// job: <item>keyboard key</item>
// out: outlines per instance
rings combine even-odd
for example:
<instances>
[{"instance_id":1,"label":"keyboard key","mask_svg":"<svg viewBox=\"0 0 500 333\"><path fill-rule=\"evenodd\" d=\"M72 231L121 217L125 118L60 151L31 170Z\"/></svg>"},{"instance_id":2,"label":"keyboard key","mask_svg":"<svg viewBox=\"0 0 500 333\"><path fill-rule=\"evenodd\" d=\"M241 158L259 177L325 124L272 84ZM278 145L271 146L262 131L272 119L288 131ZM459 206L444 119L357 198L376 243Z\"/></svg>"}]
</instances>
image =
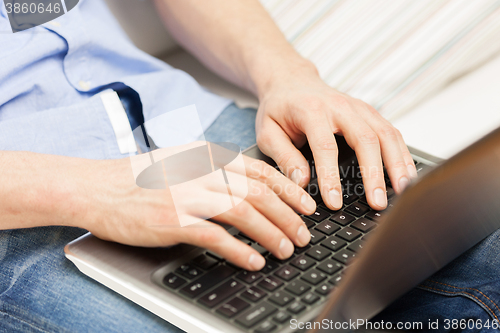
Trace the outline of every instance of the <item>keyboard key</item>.
<instances>
[{"instance_id":1,"label":"keyboard key","mask_svg":"<svg viewBox=\"0 0 500 333\"><path fill-rule=\"evenodd\" d=\"M354 252L344 249L334 255L332 258L344 264L349 264L356 254Z\"/></svg>"},{"instance_id":2,"label":"keyboard key","mask_svg":"<svg viewBox=\"0 0 500 333\"><path fill-rule=\"evenodd\" d=\"M280 291L276 292L269 297L268 300L280 306L284 306L289 303L295 299L292 295L284 291Z\"/></svg>"},{"instance_id":3,"label":"keyboard key","mask_svg":"<svg viewBox=\"0 0 500 333\"><path fill-rule=\"evenodd\" d=\"M381 217L382 217L383 213L373 210L372 210L366 214L365 217L377 222L380 221Z\"/></svg>"},{"instance_id":4,"label":"keyboard key","mask_svg":"<svg viewBox=\"0 0 500 333\"><path fill-rule=\"evenodd\" d=\"M249 240L253 242L252 238L249 238L251 237L247 235L242 232L239 232L238 235L239 236Z\"/></svg>"},{"instance_id":5,"label":"keyboard key","mask_svg":"<svg viewBox=\"0 0 500 333\"><path fill-rule=\"evenodd\" d=\"M361 231L365 233L368 232L374 228L375 228L376 224L373 222L365 218L360 218L351 224L350 226Z\"/></svg>"},{"instance_id":6,"label":"keyboard key","mask_svg":"<svg viewBox=\"0 0 500 333\"><path fill-rule=\"evenodd\" d=\"M331 220L343 226L345 226L355 220L355 219L356 218L351 215L342 211L339 211L331 216L330 219Z\"/></svg>"},{"instance_id":7,"label":"keyboard key","mask_svg":"<svg viewBox=\"0 0 500 333\"><path fill-rule=\"evenodd\" d=\"M218 261L206 255L202 254L193 259L192 262L194 264L205 270L208 270L212 268L219 263L218 262Z\"/></svg>"},{"instance_id":8,"label":"keyboard key","mask_svg":"<svg viewBox=\"0 0 500 333\"><path fill-rule=\"evenodd\" d=\"M266 302L262 302L254 307L245 311L241 315L237 317L236 322L237 322L245 327L249 328L253 326L259 322L263 320L278 310L270 304Z\"/></svg>"},{"instance_id":9,"label":"keyboard key","mask_svg":"<svg viewBox=\"0 0 500 333\"><path fill-rule=\"evenodd\" d=\"M359 202L367 206L369 206L366 196L362 196L359 200Z\"/></svg>"},{"instance_id":10,"label":"keyboard key","mask_svg":"<svg viewBox=\"0 0 500 333\"><path fill-rule=\"evenodd\" d=\"M328 220L326 220L317 225L315 229L327 235L330 235L334 233L340 229L340 227L332 222Z\"/></svg>"},{"instance_id":11,"label":"keyboard key","mask_svg":"<svg viewBox=\"0 0 500 333\"><path fill-rule=\"evenodd\" d=\"M276 325L271 322L267 320L257 326L254 331L256 333L268 333L274 331L277 327Z\"/></svg>"},{"instance_id":12,"label":"keyboard key","mask_svg":"<svg viewBox=\"0 0 500 333\"><path fill-rule=\"evenodd\" d=\"M318 231L313 229L314 230L310 230L311 236L310 244L314 245L326 238L326 236Z\"/></svg>"},{"instance_id":13,"label":"keyboard key","mask_svg":"<svg viewBox=\"0 0 500 333\"><path fill-rule=\"evenodd\" d=\"M315 264L315 261L310 258L303 255L301 255L290 262L291 265L303 271L305 271Z\"/></svg>"},{"instance_id":14,"label":"keyboard key","mask_svg":"<svg viewBox=\"0 0 500 333\"><path fill-rule=\"evenodd\" d=\"M316 285L326 279L327 277L325 274L315 269L312 270L304 274L301 278L302 279L314 285Z\"/></svg>"},{"instance_id":15,"label":"keyboard key","mask_svg":"<svg viewBox=\"0 0 500 333\"><path fill-rule=\"evenodd\" d=\"M283 264L291 260L295 257L295 254L292 254L290 257L283 260L280 259L271 254L267 257L274 261L280 264Z\"/></svg>"},{"instance_id":16,"label":"keyboard key","mask_svg":"<svg viewBox=\"0 0 500 333\"><path fill-rule=\"evenodd\" d=\"M295 248L294 253L296 254L300 254L306 251L310 248L311 248L311 244L310 246L309 244L304 247L299 247L295 246Z\"/></svg>"},{"instance_id":17,"label":"keyboard key","mask_svg":"<svg viewBox=\"0 0 500 333\"><path fill-rule=\"evenodd\" d=\"M243 284L235 280L231 279L200 298L198 301L199 302L210 308L212 308L244 288Z\"/></svg>"},{"instance_id":18,"label":"keyboard key","mask_svg":"<svg viewBox=\"0 0 500 333\"><path fill-rule=\"evenodd\" d=\"M196 280L192 282L180 290L181 293L191 298L193 298L201 294L220 282L232 275L235 271L235 270L227 266L222 265L215 268L207 273Z\"/></svg>"},{"instance_id":19,"label":"keyboard key","mask_svg":"<svg viewBox=\"0 0 500 333\"><path fill-rule=\"evenodd\" d=\"M231 300L227 302L217 309L217 312L229 318L230 318L241 312L250 306L250 304L237 297L236 297Z\"/></svg>"},{"instance_id":20,"label":"keyboard key","mask_svg":"<svg viewBox=\"0 0 500 333\"><path fill-rule=\"evenodd\" d=\"M318 301L320 298L320 297L316 295L311 292L310 292L305 295L305 296L301 298L301 301L309 305L311 305Z\"/></svg>"},{"instance_id":21,"label":"keyboard key","mask_svg":"<svg viewBox=\"0 0 500 333\"><path fill-rule=\"evenodd\" d=\"M316 225L316 223L310 219L306 217L302 217L303 222L307 225L306 226L308 229Z\"/></svg>"},{"instance_id":22,"label":"keyboard key","mask_svg":"<svg viewBox=\"0 0 500 333\"><path fill-rule=\"evenodd\" d=\"M298 280L296 281L294 281L287 285L285 289L286 290L298 296L302 295L304 293L311 288L309 285L302 281Z\"/></svg>"},{"instance_id":23,"label":"keyboard key","mask_svg":"<svg viewBox=\"0 0 500 333\"><path fill-rule=\"evenodd\" d=\"M267 293L256 287L249 287L245 292L241 294L241 296L253 302L255 302L261 299L266 296L267 296Z\"/></svg>"},{"instance_id":24,"label":"keyboard key","mask_svg":"<svg viewBox=\"0 0 500 333\"><path fill-rule=\"evenodd\" d=\"M185 265L181 265L175 272L189 279L192 279L198 277L204 273L200 270L189 264L183 264Z\"/></svg>"},{"instance_id":25,"label":"keyboard key","mask_svg":"<svg viewBox=\"0 0 500 333\"><path fill-rule=\"evenodd\" d=\"M324 247L317 245L306 252L306 255L311 257L319 261L323 260L324 259L329 255L331 254L331 251L330 251Z\"/></svg>"},{"instance_id":26,"label":"keyboard key","mask_svg":"<svg viewBox=\"0 0 500 333\"><path fill-rule=\"evenodd\" d=\"M298 301L294 301L287 309L288 311L294 314L297 314L301 312L305 309L305 306L299 302Z\"/></svg>"},{"instance_id":27,"label":"keyboard key","mask_svg":"<svg viewBox=\"0 0 500 333\"><path fill-rule=\"evenodd\" d=\"M260 270L260 272L264 274L268 274L270 273L279 267L279 264L276 262L268 258L266 260L266 264L263 269Z\"/></svg>"},{"instance_id":28,"label":"keyboard key","mask_svg":"<svg viewBox=\"0 0 500 333\"><path fill-rule=\"evenodd\" d=\"M327 211L320 209L322 208L318 208L317 207L316 212L311 215L307 216L309 218L316 222L320 222L329 217L330 215Z\"/></svg>"},{"instance_id":29,"label":"keyboard key","mask_svg":"<svg viewBox=\"0 0 500 333\"><path fill-rule=\"evenodd\" d=\"M260 273L256 272L243 271L236 276L236 278L248 284L252 284L252 283L257 281L261 279L264 276Z\"/></svg>"},{"instance_id":30,"label":"keyboard key","mask_svg":"<svg viewBox=\"0 0 500 333\"><path fill-rule=\"evenodd\" d=\"M333 236L332 236L321 243L321 245L326 247L331 250L335 252L347 245L347 242L337 237Z\"/></svg>"},{"instance_id":31,"label":"keyboard key","mask_svg":"<svg viewBox=\"0 0 500 333\"><path fill-rule=\"evenodd\" d=\"M253 242L250 240L239 235L234 235L234 239L235 238L248 245L251 245Z\"/></svg>"},{"instance_id":32,"label":"keyboard key","mask_svg":"<svg viewBox=\"0 0 500 333\"><path fill-rule=\"evenodd\" d=\"M359 196L353 193L348 193L352 191L349 190L348 191L344 191L343 196L343 204L345 205L349 205L351 204L359 198Z\"/></svg>"},{"instance_id":33,"label":"keyboard key","mask_svg":"<svg viewBox=\"0 0 500 333\"><path fill-rule=\"evenodd\" d=\"M361 239L359 239L349 245L347 248L348 249L356 253L362 249L364 245L364 241Z\"/></svg>"},{"instance_id":34,"label":"keyboard key","mask_svg":"<svg viewBox=\"0 0 500 333\"><path fill-rule=\"evenodd\" d=\"M432 167L424 164L422 163L418 163L416 166L418 176L421 177L432 169Z\"/></svg>"},{"instance_id":35,"label":"keyboard key","mask_svg":"<svg viewBox=\"0 0 500 333\"><path fill-rule=\"evenodd\" d=\"M321 295L328 295L331 291L333 288L333 286L329 284L324 283L315 289L315 292Z\"/></svg>"},{"instance_id":36,"label":"keyboard key","mask_svg":"<svg viewBox=\"0 0 500 333\"><path fill-rule=\"evenodd\" d=\"M218 261L224 261L224 258L217 254L211 251L207 251L206 254L215 259Z\"/></svg>"},{"instance_id":37,"label":"keyboard key","mask_svg":"<svg viewBox=\"0 0 500 333\"><path fill-rule=\"evenodd\" d=\"M387 197L388 199L392 198L395 194L395 192L392 187L388 186L387 185L386 191Z\"/></svg>"},{"instance_id":38,"label":"keyboard key","mask_svg":"<svg viewBox=\"0 0 500 333\"><path fill-rule=\"evenodd\" d=\"M338 232L337 233L335 236L339 237L350 242L354 241L356 239L361 236L361 233L349 227L345 227L345 228Z\"/></svg>"},{"instance_id":39,"label":"keyboard key","mask_svg":"<svg viewBox=\"0 0 500 333\"><path fill-rule=\"evenodd\" d=\"M296 277L300 273L296 269L291 267L288 265L282 267L275 272L275 275L286 281L289 281Z\"/></svg>"},{"instance_id":40,"label":"keyboard key","mask_svg":"<svg viewBox=\"0 0 500 333\"><path fill-rule=\"evenodd\" d=\"M280 323L288 322L291 317L289 314L283 311L279 311L278 313L274 315L272 319L277 322Z\"/></svg>"},{"instance_id":41,"label":"keyboard key","mask_svg":"<svg viewBox=\"0 0 500 333\"><path fill-rule=\"evenodd\" d=\"M328 260L324 262L317 266L317 270L318 269L330 275L331 275L339 271L343 268L343 265L342 265L337 262L330 259L328 259Z\"/></svg>"},{"instance_id":42,"label":"keyboard key","mask_svg":"<svg viewBox=\"0 0 500 333\"><path fill-rule=\"evenodd\" d=\"M338 285L341 281L343 277L344 276L339 273L334 276L333 277L333 278L328 281L331 284L335 286Z\"/></svg>"},{"instance_id":43,"label":"keyboard key","mask_svg":"<svg viewBox=\"0 0 500 333\"><path fill-rule=\"evenodd\" d=\"M273 291L283 285L283 282L277 278L273 276L269 276L265 278L257 285L259 286L270 291Z\"/></svg>"},{"instance_id":44,"label":"keyboard key","mask_svg":"<svg viewBox=\"0 0 500 333\"><path fill-rule=\"evenodd\" d=\"M176 289L180 287L182 285L187 282L186 280L181 278L173 273L170 273L164 277L163 282L164 285L172 289Z\"/></svg>"},{"instance_id":45,"label":"keyboard key","mask_svg":"<svg viewBox=\"0 0 500 333\"><path fill-rule=\"evenodd\" d=\"M357 217L359 217L365 214L366 213L370 210L370 208L358 202L355 203L349 206L345 209L346 211L347 212L352 214Z\"/></svg>"},{"instance_id":46,"label":"keyboard key","mask_svg":"<svg viewBox=\"0 0 500 333\"><path fill-rule=\"evenodd\" d=\"M365 191L364 186L362 183L357 183L353 188L353 193L359 197L365 195Z\"/></svg>"},{"instance_id":47,"label":"keyboard key","mask_svg":"<svg viewBox=\"0 0 500 333\"><path fill-rule=\"evenodd\" d=\"M265 255L268 253L268 250L256 243L254 243L250 246L262 255L264 256Z\"/></svg>"}]
</instances>

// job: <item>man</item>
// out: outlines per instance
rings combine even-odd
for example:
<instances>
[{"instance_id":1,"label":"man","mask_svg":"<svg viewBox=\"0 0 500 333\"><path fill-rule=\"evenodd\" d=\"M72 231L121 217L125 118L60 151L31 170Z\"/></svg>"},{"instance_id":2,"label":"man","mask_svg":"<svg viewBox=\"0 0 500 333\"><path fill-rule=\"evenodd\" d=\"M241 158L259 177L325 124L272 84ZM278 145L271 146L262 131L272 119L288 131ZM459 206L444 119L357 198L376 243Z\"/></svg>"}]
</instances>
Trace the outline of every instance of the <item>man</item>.
<instances>
[{"instance_id":1,"label":"man","mask_svg":"<svg viewBox=\"0 0 500 333\"><path fill-rule=\"evenodd\" d=\"M132 128L167 111L193 104L198 108L207 140L236 142L243 148L252 145L254 120L256 140L262 150L276 161L288 179L263 164L247 159L247 181L250 191L245 201L214 219L235 226L252 237L279 258L290 257L295 246L305 246L311 237L296 213L312 214L316 205L301 187L309 183L310 171L307 162L297 149L308 141L314 154L322 198L330 209L340 209L342 201L334 133L341 134L355 151L360 163L368 201L375 210L387 207L382 161L386 166L396 192L400 194L416 174L415 166L399 132L370 106L335 90L323 83L313 65L295 52L256 0L182 0L156 0L157 5L166 25L180 43L214 71L258 96L261 105L256 114L251 110L238 110L226 101L204 91L189 77L142 53L132 46L100 0L81 0L78 6L63 17L23 33L1 35L0 102L0 184L0 260L0 328L7 331L59 331L156 332L178 330L83 276L63 257L62 246L87 230L104 239L140 246L166 246L182 242L205 247L248 270L259 270L265 263L261 255L210 222L199 222L198 227L160 228L178 220L168 191L145 190L136 186L127 152L120 145L112 119L120 115L106 106L104 94L116 92L125 107L127 118ZM211 194L217 192L209 186L200 190L190 207L210 207ZM0 26L3 32L9 30L6 12L2 5ZM295 191L275 193L271 190L275 185L293 187Z\"/></svg>"}]
</instances>

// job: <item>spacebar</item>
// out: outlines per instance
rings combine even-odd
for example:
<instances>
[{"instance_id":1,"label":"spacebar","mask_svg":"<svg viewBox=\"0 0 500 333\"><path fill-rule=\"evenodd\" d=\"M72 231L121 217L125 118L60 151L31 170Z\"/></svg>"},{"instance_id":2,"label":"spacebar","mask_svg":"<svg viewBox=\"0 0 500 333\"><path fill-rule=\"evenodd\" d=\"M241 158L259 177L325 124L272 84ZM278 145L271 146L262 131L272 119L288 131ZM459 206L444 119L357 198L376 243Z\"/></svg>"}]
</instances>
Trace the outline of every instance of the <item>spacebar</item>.
<instances>
[{"instance_id":1,"label":"spacebar","mask_svg":"<svg viewBox=\"0 0 500 333\"><path fill-rule=\"evenodd\" d=\"M181 293L191 298L193 298L197 296L211 288L233 274L236 271L232 268L227 266L221 265L208 273L202 276L196 280L192 282L180 290Z\"/></svg>"}]
</instances>

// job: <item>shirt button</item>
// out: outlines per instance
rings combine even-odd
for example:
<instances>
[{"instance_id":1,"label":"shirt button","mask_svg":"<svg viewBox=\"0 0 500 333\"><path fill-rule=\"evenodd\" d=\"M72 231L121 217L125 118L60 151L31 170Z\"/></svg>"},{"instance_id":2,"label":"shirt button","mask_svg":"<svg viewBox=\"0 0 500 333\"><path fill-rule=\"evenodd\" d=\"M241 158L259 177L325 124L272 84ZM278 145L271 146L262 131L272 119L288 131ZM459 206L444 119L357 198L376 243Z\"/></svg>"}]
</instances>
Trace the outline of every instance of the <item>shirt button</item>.
<instances>
[{"instance_id":1,"label":"shirt button","mask_svg":"<svg viewBox=\"0 0 500 333\"><path fill-rule=\"evenodd\" d=\"M86 91L90 90L91 86L90 87L90 82L84 81L80 80L82 81L79 81L79 87L80 87L82 91Z\"/></svg>"},{"instance_id":2,"label":"shirt button","mask_svg":"<svg viewBox=\"0 0 500 333\"><path fill-rule=\"evenodd\" d=\"M51 21L47 23L56 27L60 27L61 25L59 22L55 21Z\"/></svg>"}]
</instances>

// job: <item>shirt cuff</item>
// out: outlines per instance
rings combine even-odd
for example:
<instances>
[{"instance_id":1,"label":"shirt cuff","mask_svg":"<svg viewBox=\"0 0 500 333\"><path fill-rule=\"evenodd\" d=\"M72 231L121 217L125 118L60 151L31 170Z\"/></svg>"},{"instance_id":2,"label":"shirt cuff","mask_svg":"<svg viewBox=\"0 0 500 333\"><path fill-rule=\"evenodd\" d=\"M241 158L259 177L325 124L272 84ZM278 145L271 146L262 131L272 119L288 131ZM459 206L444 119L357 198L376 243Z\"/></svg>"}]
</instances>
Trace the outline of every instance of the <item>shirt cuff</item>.
<instances>
[{"instance_id":1,"label":"shirt cuff","mask_svg":"<svg viewBox=\"0 0 500 333\"><path fill-rule=\"evenodd\" d=\"M107 90L99 94L99 95L106 111L114 131L118 146L121 154L132 154L137 152L137 149L130 124L125 110L116 92L112 90Z\"/></svg>"}]
</instances>

